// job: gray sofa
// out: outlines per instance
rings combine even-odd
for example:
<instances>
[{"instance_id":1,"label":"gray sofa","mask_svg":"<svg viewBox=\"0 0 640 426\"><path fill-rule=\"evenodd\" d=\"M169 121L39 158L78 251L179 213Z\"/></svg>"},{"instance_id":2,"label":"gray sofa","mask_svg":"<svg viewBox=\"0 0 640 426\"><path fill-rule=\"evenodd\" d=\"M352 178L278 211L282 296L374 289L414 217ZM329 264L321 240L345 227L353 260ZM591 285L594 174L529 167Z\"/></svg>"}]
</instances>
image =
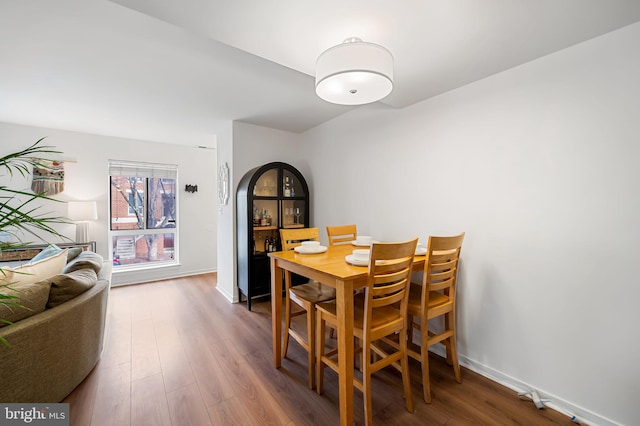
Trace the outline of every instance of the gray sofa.
<instances>
[{"instance_id":1,"label":"gray sofa","mask_svg":"<svg viewBox=\"0 0 640 426\"><path fill-rule=\"evenodd\" d=\"M0 335L10 343L10 347L0 344L0 402L43 403L53 403L60 402L80 384L91 371L99 360L103 348L107 303L111 278L111 264L105 261L98 273L96 284L81 294L63 303L8 326L0 328Z\"/></svg>"}]
</instances>

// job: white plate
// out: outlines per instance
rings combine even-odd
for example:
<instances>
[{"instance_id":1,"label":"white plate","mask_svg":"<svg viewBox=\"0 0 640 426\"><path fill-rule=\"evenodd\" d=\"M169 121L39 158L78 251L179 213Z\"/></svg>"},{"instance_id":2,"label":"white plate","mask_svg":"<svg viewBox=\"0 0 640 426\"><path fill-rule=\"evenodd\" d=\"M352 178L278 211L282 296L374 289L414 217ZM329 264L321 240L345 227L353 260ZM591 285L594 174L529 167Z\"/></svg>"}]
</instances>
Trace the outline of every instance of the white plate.
<instances>
[{"instance_id":1,"label":"white plate","mask_svg":"<svg viewBox=\"0 0 640 426\"><path fill-rule=\"evenodd\" d=\"M415 252L415 255L425 255L427 252L427 248L425 247L418 247Z\"/></svg>"},{"instance_id":2,"label":"white plate","mask_svg":"<svg viewBox=\"0 0 640 426\"><path fill-rule=\"evenodd\" d=\"M368 247L372 245L370 244L359 243L355 240L351 241L351 244L355 246L362 247Z\"/></svg>"},{"instance_id":3,"label":"white plate","mask_svg":"<svg viewBox=\"0 0 640 426\"><path fill-rule=\"evenodd\" d=\"M353 265L358 266L368 266L369 264L369 260L364 261L362 260L356 259L352 256L354 255L347 255L345 258L346 262Z\"/></svg>"},{"instance_id":4,"label":"white plate","mask_svg":"<svg viewBox=\"0 0 640 426\"><path fill-rule=\"evenodd\" d=\"M301 254L318 254L323 253L327 251L327 246L320 246L316 249L308 249L302 247L302 246L298 246L294 248L294 251Z\"/></svg>"}]
</instances>

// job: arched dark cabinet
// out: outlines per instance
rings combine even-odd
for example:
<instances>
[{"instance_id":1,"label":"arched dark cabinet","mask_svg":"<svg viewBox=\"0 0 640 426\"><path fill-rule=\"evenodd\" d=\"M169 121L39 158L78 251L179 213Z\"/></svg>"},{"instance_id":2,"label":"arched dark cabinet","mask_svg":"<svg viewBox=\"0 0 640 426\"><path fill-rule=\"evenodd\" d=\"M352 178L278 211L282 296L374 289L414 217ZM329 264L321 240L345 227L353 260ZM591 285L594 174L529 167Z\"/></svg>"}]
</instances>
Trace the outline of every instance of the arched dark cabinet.
<instances>
[{"instance_id":1,"label":"arched dark cabinet","mask_svg":"<svg viewBox=\"0 0 640 426\"><path fill-rule=\"evenodd\" d=\"M237 191L237 279L241 299L244 294L247 301L247 309L251 310L251 298L270 295L270 264L267 252L281 250L279 232L280 228L300 228L309 226L309 193L307 184L301 173L291 165L281 162L273 162L251 170L246 173L239 183Z\"/></svg>"}]
</instances>

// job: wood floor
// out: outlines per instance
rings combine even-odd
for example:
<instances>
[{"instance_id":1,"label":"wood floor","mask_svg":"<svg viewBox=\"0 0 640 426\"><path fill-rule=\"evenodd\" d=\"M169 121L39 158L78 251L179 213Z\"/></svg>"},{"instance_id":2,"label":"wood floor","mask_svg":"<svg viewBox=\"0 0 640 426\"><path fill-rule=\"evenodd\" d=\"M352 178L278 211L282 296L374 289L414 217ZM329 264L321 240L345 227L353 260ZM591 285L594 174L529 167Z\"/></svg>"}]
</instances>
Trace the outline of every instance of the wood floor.
<instances>
[{"instance_id":1,"label":"wood floor","mask_svg":"<svg viewBox=\"0 0 640 426\"><path fill-rule=\"evenodd\" d=\"M337 377L329 368L325 374L325 392L321 397L307 387L306 353L293 340L281 370L272 366L270 302L254 303L252 312L247 312L245 304L229 304L215 288L216 274L204 275L111 289L104 352L98 365L82 384L64 400L70 404L71 425L157 426L162 425L334 425L339 423ZM568 417L549 409L537 410L530 401L520 400L514 392L463 368L463 384L457 384L449 367L435 355L431 364L433 403L427 406L421 399L420 364L411 360L412 384L415 413L405 411L401 378L395 370L388 368L376 374L373 383L374 425L492 425L496 424L515 425L570 424ZM355 390L354 407L356 424L362 424L362 395Z\"/></svg>"}]
</instances>

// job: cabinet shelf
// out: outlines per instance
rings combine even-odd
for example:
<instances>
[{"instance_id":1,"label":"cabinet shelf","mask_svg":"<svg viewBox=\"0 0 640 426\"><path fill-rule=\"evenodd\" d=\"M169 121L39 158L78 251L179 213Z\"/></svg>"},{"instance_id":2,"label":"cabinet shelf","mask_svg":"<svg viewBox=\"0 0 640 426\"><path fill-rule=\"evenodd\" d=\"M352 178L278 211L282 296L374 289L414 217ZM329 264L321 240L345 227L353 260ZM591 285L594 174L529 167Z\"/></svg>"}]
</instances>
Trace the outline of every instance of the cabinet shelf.
<instances>
[{"instance_id":1,"label":"cabinet shelf","mask_svg":"<svg viewBox=\"0 0 640 426\"><path fill-rule=\"evenodd\" d=\"M273 230L277 230L278 228L278 226L274 225L270 226L254 226L253 229L255 231L260 231Z\"/></svg>"}]
</instances>

